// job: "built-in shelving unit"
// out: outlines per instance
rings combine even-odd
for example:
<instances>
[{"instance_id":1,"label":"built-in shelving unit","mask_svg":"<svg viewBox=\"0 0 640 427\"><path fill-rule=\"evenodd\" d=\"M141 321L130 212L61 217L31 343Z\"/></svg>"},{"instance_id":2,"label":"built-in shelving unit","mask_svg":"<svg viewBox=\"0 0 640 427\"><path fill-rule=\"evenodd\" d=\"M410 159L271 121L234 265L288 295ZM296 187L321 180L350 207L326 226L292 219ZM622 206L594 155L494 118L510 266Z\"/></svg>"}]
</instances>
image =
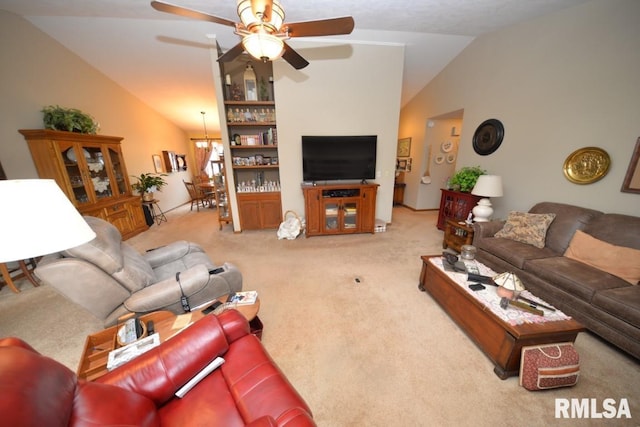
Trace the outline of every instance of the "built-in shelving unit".
<instances>
[{"instance_id":1,"label":"built-in shelving unit","mask_svg":"<svg viewBox=\"0 0 640 427\"><path fill-rule=\"evenodd\" d=\"M256 75L257 83L258 100L246 100L244 90L244 75L248 62L244 55L244 59L228 62L220 63L222 85L225 90L224 105L229 147L234 186L227 190L235 194L241 230L277 228L282 221L276 109L273 93L272 64L249 61Z\"/></svg>"}]
</instances>

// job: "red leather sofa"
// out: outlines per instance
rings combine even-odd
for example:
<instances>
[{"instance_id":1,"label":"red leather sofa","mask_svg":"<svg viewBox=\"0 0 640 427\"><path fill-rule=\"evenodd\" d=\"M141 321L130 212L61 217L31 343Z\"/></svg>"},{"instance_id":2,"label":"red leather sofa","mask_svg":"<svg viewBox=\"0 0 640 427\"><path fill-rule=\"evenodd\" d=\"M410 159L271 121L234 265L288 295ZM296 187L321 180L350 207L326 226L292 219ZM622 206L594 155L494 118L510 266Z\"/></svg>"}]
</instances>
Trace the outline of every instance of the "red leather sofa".
<instances>
[{"instance_id":1,"label":"red leather sofa","mask_svg":"<svg viewBox=\"0 0 640 427\"><path fill-rule=\"evenodd\" d=\"M250 333L247 321L234 309L217 316L206 316L166 342L92 382L81 380L69 369L50 358L41 355L25 342L17 338L0 338L0 417L3 425L20 426L92 426L107 425L130 426L255 426L315 426L310 409L269 356L259 340ZM224 357L225 363L205 378L181 399L174 396L175 392L218 356Z\"/></svg>"}]
</instances>

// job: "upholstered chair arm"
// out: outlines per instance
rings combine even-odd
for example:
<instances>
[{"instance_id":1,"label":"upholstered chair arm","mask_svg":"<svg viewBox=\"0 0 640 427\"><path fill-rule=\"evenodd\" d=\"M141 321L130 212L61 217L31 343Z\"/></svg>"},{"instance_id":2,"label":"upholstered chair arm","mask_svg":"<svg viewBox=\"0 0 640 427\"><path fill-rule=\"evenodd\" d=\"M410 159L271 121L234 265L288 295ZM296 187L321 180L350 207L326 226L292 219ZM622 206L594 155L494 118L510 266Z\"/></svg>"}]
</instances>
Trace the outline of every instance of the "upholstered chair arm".
<instances>
[{"instance_id":1,"label":"upholstered chair arm","mask_svg":"<svg viewBox=\"0 0 640 427\"><path fill-rule=\"evenodd\" d=\"M203 292L211 279L208 268L203 265L197 265L180 273L179 279L179 283L174 276L148 286L133 294L124 301L124 305L129 311L141 313L165 309L172 305L181 306L180 301L183 293L188 298L193 295Z\"/></svg>"},{"instance_id":2,"label":"upholstered chair arm","mask_svg":"<svg viewBox=\"0 0 640 427\"><path fill-rule=\"evenodd\" d=\"M193 252L200 252L204 253L204 250L197 244L181 240L183 241L177 241L148 251L143 254L143 256L151 266L154 269L158 267L181 259Z\"/></svg>"},{"instance_id":3,"label":"upholstered chair arm","mask_svg":"<svg viewBox=\"0 0 640 427\"><path fill-rule=\"evenodd\" d=\"M158 407L172 398L174 393L217 357L225 354L229 346L224 331L217 317L213 315L207 315L175 336L151 350L97 379L96 382L115 385L143 395L155 402Z\"/></svg>"},{"instance_id":4,"label":"upholstered chair arm","mask_svg":"<svg viewBox=\"0 0 640 427\"><path fill-rule=\"evenodd\" d=\"M474 232L474 236L485 237L493 237L497 232L503 228L505 221L503 220L493 220L495 221L481 222L477 222L473 224Z\"/></svg>"},{"instance_id":5,"label":"upholstered chair arm","mask_svg":"<svg viewBox=\"0 0 640 427\"><path fill-rule=\"evenodd\" d=\"M209 274L209 269L206 265L198 264L180 273L180 285L176 280L175 274L167 278L149 286L131 295L124 303L127 310L135 312L146 312L164 309L179 313L182 308L180 300L183 292L187 296L190 307L197 307L221 296L242 290L242 275L235 266L225 263L223 272L218 274Z\"/></svg>"}]
</instances>

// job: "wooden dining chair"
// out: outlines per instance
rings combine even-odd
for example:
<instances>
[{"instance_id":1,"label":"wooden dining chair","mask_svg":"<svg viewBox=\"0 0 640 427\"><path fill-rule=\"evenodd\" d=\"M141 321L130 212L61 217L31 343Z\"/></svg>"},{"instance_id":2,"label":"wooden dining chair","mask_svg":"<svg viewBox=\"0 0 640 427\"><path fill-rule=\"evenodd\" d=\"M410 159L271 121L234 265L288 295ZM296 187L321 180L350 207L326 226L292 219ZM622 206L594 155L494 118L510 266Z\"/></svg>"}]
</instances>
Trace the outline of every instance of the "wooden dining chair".
<instances>
[{"instance_id":1,"label":"wooden dining chair","mask_svg":"<svg viewBox=\"0 0 640 427\"><path fill-rule=\"evenodd\" d=\"M188 192L191 199L191 210L193 209L194 203L198 212L201 204L204 209L206 207L207 199L204 193L201 192L196 185L192 182L187 182L183 180L183 182Z\"/></svg>"},{"instance_id":2,"label":"wooden dining chair","mask_svg":"<svg viewBox=\"0 0 640 427\"><path fill-rule=\"evenodd\" d=\"M36 266L36 260L32 258L31 259L18 261L9 263L0 263L0 272L1 276L0 281L0 287L3 285L7 285L13 292L18 293L20 292L15 283L15 281L22 278L27 278L35 287L40 285L31 272Z\"/></svg>"}]
</instances>

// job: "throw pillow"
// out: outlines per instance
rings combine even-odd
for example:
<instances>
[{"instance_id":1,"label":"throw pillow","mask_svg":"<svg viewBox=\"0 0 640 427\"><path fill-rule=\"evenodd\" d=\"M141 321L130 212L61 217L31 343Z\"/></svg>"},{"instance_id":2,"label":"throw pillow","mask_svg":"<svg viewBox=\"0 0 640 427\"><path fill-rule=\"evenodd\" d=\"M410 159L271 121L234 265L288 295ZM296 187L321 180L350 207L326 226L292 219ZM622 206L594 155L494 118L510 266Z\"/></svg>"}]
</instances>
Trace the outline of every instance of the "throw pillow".
<instances>
[{"instance_id":1,"label":"throw pillow","mask_svg":"<svg viewBox=\"0 0 640 427\"><path fill-rule=\"evenodd\" d=\"M574 259L621 278L633 285L637 285L640 281L640 250L620 246L616 246L604 241L595 238L580 230L577 230L574 235L564 255L569 258Z\"/></svg>"},{"instance_id":2,"label":"throw pillow","mask_svg":"<svg viewBox=\"0 0 640 427\"><path fill-rule=\"evenodd\" d=\"M544 248L547 230L551 223L555 218L556 214L552 213L544 214L536 214L512 211L509 214L506 222L502 229L497 232L495 236L509 239L534 246L538 248Z\"/></svg>"}]
</instances>

